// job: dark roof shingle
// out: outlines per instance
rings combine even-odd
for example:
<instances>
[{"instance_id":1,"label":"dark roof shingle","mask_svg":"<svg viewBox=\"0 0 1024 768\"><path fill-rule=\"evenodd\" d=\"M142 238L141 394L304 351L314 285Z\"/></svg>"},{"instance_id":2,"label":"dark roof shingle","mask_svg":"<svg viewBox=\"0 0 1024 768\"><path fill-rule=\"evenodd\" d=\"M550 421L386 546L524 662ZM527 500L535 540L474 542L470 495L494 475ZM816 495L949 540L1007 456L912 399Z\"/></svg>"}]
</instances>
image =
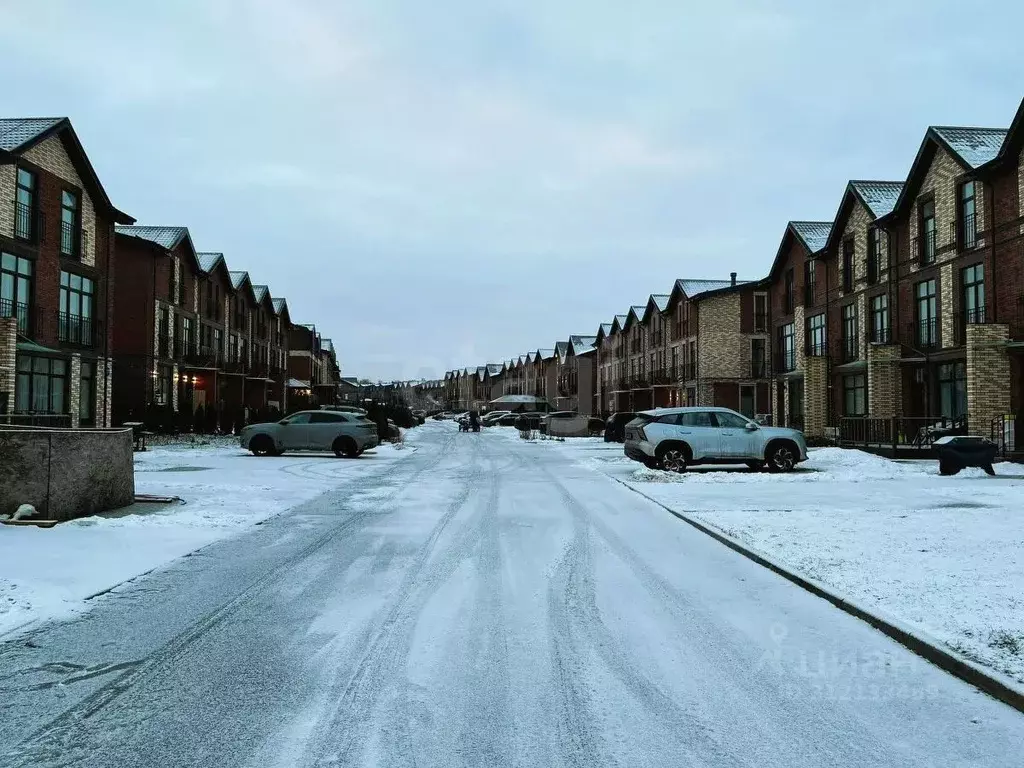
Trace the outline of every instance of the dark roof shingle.
<instances>
[{"instance_id":1,"label":"dark roof shingle","mask_svg":"<svg viewBox=\"0 0 1024 768\"><path fill-rule=\"evenodd\" d=\"M8 118L0 119L0 149L13 152L26 144L31 142L43 133L50 130L67 118L60 117L51 117L49 118Z\"/></svg>"},{"instance_id":2,"label":"dark roof shingle","mask_svg":"<svg viewBox=\"0 0 1024 768\"><path fill-rule=\"evenodd\" d=\"M932 126L931 130L972 169L976 168L996 157L1008 132L1003 129L945 126Z\"/></svg>"},{"instance_id":3,"label":"dark roof shingle","mask_svg":"<svg viewBox=\"0 0 1024 768\"><path fill-rule=\"evenodd\" d=\"M893 210L903 188L903 182L891 181L878 181L854 180L849 183L858 196L868 208L870 213L876 218L886 215Z\"/></svg>"},{"instance_id":4,"label":"dark roof shingle","mask_svg":"<svg viewBox=\"0 0 1024 768\"><path fill-rule=\"evenodd\" d=\"M152 242L168 250L173 249L183 238L189 236L187 227L163 226L118 225L115 229L117 233L142 239Z\"/></svg>"}]
</instances>

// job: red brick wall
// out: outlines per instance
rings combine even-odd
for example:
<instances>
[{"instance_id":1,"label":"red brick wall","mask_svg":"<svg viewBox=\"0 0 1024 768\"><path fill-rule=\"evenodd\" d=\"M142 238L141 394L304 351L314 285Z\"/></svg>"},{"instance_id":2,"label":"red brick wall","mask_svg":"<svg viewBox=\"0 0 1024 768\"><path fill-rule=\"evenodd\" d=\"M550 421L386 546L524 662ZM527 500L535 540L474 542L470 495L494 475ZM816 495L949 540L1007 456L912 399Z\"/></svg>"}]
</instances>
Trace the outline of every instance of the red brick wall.
<instances>
[{"instance_id":1,"label":"red brick wall","mask_svg":"<svg viewBox=\"0 0 1024 768\"><path fill-rule=\"evenodd\" d=\"M154 270L159 281L159 267L163 266L166 273L167 258L157 254L155 250L134 238L117 236L115 242L115 255L118 277L114 284L113 296L115 321L112 338L112 349L116 355L147 355L152 353L154 334ZM160 286L157 282L156 290L159 296Z\"/></svg>"}]
</instances>

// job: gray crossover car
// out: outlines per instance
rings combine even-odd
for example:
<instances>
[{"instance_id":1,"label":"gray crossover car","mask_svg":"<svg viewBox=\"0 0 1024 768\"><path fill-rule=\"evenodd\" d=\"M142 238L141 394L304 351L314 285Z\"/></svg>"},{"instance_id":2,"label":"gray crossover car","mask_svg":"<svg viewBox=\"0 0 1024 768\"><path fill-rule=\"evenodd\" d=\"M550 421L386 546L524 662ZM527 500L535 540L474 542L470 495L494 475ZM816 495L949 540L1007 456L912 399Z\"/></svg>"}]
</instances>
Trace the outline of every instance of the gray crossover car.
<instances>
[{"instance_id":1,"label":"gray crossover car","mask_svg":"<svg viewBox=\"0 0 1024 768\"><path fill-rule=\"evenodd\" d=\"M297 412L279 421L246 426L240 434L240 445L254 454L264 456L277 456L289 450L333 451L336 456L352 458L378 445L379 441L376 424L363 415L336 411L318 410Z\"/></svg>"},{"instance_id":2,"label":"gray crossover car","mask_svg":"<svg viewBox=\"0 0 1024 768\"><path fill-rule=\"evenodd\" d=\"M650 467L682 473L690 465L741 463L757 470L765 466L772 472L786 472L792 470L796 464L807 459L807 448L803 434L797 430L762 426L735 411L716 407L681 407L657 409L636 414L636 418L625 426L625 455Z\"/></svg>"}]
</instances>

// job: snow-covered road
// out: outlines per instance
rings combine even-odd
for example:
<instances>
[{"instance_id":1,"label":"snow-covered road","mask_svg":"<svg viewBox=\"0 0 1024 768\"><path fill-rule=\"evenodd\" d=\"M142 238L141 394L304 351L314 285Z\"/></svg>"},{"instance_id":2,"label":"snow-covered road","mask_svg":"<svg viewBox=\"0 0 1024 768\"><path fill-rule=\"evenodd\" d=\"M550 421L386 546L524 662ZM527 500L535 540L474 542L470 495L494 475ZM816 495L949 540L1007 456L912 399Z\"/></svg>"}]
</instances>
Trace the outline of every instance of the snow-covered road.
<instances>
[{"instance_id":1,"label":"snow-covered road","mask_svg":"<svg viewBox=\"0 0 1024 768\"><path fill-rule=\"evenodd\" d=\"M149 766L832 766L1018 766L1024 750L1024 716L943 673L865 625L701 534L621 485L555 452L493 432L458 434L450 424L430 424L409 434L418 450L385 474L367 475L109 594L75 621L39 627L0 647L0 766Z\"/></svg>"}]
</instances>

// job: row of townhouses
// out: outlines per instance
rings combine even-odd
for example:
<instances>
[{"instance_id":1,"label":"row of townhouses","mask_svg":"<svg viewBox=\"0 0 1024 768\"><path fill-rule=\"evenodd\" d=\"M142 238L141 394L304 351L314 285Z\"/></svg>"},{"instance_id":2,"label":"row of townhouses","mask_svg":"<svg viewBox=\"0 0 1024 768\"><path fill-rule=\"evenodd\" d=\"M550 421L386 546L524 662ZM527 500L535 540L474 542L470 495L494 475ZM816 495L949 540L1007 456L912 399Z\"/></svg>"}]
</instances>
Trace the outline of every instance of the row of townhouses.
<instances>
[{"instance_id":1,"label":"row of townhouses","mask_svg":"<svg viewBox=\"0 0 1024 768\"><path fill-rule=\"evenodd\" d=\"M185 226L141 226L111 203L70 122L66 118L0 119L0 422L60 426L110 426L147 419L155 409L219 411L232 416L273 408L283 411L336 400L341 377L335 348L314 326L294 323L287 301L251 279L249 272L232 270L222 253L199 250Z\"/></svg>"},{"instance_id":2,"label":"row of townhouses","mask_svg":"<svg viewBox=\"0 0 1024 768\"><path fill-rule=\"evenodd\" d=\"M1024 408L1024 102L1006 129L930 126L904 180L851 180L844 185L832 220L788 222L765 278L754 280L677 280L672 286L600 324L593 335L579 335L503 362L448 372L442 381L423 384L452 408L480 407L501 394L518 393L544 397L557 407L593 414L675 405L717 405L802 429L810 436L836 436L843 429L866 428L872 420L889 424L901 419L945 419L967 424L980 435L1000 429Z\"/></svg>"}]
</instances>

